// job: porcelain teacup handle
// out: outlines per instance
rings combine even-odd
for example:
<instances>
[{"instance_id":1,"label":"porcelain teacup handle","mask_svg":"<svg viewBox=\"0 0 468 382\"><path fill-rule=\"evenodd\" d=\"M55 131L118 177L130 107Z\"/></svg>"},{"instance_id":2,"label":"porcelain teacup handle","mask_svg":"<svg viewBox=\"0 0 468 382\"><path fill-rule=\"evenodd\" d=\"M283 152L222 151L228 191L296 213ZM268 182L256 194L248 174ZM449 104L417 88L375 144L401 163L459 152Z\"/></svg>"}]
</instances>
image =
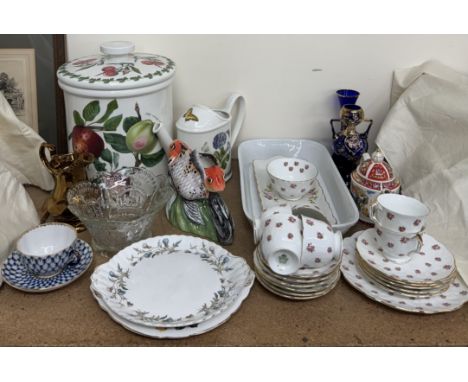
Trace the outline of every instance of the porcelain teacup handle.
<instances>
[{"instance_id":1,"label":"porcelain teacup handle","mask_svg":"<svg viewBox=\"0 0 468 382\"><path fill-rule=\"evenodd\" d=\"M232 114L232 110L235 104L238 103L238 110L236 118L232 122L233 124L231 136L231 147L233 146L242 127L245 119L246 110L246 106L245 99L242 95L237 93L234 93L229 96L223 109L221 109L230 115Z\"/></svg>"},{"instance_id":2,"label":"porcelain teacup handle","mask_svg":"<svg viewBox=\"0 0 468 382\"><path fill-rule=\"evenodd\" d=\"M369 218L375 223L376 223L380 224L375 215L375 209L376 211L379 207L378 201L376 200L375 200L369 205L368 209L369 213Z\"/></svg>"},{"instance_id":3,"label":"porcelain teacup handle","mask_svg":"<svg viewBox=\"0 0 468 382\"><path fill-rule=\"evenodd\" d=\"M254 219L253 223L254 239L254 244L258 244L261 240L262 235L263 231L262 229L261 220L259 219Z\"/></svg>"},{"instance_id":4,"label":"porcelain teacup handle","mask_svg":"<svg viewBox=\"0 0 468 382\"><path fill-rule=\"evenodd\" d=\"M416 237L418 243L417 246L416 250L413 252L420 252L423 246L423 240L422 236L424 233L424 227L423 230L417 233L415 237Z\"/></svg>"}]
</instances>

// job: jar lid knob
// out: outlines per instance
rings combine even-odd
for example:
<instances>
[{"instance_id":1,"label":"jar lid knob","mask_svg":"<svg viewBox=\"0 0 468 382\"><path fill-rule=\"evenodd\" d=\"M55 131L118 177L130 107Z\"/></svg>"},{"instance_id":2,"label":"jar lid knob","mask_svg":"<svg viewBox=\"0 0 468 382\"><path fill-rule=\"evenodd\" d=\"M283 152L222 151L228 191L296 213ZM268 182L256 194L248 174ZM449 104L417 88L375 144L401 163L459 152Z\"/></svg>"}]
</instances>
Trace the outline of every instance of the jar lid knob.
<instances>
[{"instance_id":1,"label":"jar lid knob","mask_svg":"<svg viewBox=\"0 0 468 382\"><path fill-rule=\"evenodd\" d=\"M372 158L373 162L380 163L382 163L384 160L384 156L382 152L377 148L372 154Z\"/></svg>"},{"instance_id":2,"label":"jar lid knob","mask_svg":"<svg viewBox=\"0 0 468 382\"><path fill-rule=\"evenodd\" d=\"M135 46L133 42L127 41L111 41L103 43L100 47L100 51L104 54L109 55L125 55L134 52Z\"/></svg>"}]
</instances>

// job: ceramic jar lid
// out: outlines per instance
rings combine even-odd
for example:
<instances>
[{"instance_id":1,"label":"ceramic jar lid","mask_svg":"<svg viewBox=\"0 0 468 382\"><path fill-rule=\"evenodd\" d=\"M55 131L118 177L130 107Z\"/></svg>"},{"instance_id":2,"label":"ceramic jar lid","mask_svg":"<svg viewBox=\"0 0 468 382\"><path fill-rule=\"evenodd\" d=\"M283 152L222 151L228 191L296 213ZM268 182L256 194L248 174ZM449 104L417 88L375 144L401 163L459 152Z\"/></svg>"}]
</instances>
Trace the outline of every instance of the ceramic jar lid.
<instances>
[{"instance_id":1,"label":"ceramic jar lid","mask_svg":"<svg viewBox=\"0 0 468 382\"><path fill-rule=\"evenodd\" d=\"M373 152L371 156L367 153L363 154L363 159L355 171L353 172L352 177L355 182L367 189L379 191L396 191L400 188L400 183L399 179L395 177L393 170L389 164L385 162L383 153L378 149Z\"/></svg>"},{"instance_id":2,"label":"ceramic jar lid","mask_svg":"<svg viewBox=\"0 0 468 382\"><path fill-rule=\"evenodd\" d=\"M100 48L102 55L89 56L73 60L64 64L58 69L57 74L59 81L68 85L75 87L87 89L114 90L140 88L165 82L173 77L175 70L175 63L170 59L166 57L158 55L143 53L134 53L135 46L132 42L122 41L113 41L111 42L103 43Z\"/></svg>"}]
</instances>

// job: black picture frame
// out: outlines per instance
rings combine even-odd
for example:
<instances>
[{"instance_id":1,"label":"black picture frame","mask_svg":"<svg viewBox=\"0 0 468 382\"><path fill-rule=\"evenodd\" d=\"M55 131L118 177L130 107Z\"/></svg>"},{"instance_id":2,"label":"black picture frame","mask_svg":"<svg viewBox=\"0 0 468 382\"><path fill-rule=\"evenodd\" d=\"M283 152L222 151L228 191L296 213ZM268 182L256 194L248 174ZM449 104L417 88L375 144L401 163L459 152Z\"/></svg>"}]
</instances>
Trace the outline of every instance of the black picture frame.
<instances>
[{"instance_id":1,"label":"black picture frame","mask_svg":"<svg viewBox=\"0 0 468 382\"><path fill-rule=\"evenodd\" d=\"M58 84L56 73L59 66L66 62L66 44L65 35L56 34L52 35L28 34L4 34L0 36L0 48L10 49L31 48L35 50L35 57L38 112L38 116L39 134L49 143L56 145L57 152L62 153L68 152L64 100L63 93Z\"/></svg>"}]
</instances>

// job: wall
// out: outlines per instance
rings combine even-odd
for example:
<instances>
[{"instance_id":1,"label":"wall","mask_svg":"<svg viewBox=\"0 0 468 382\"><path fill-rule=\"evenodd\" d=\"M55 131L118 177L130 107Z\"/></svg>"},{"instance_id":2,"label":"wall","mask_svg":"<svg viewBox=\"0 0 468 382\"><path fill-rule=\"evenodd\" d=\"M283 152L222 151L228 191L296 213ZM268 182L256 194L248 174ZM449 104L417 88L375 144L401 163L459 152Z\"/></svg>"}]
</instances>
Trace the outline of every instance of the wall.
<instances>
[{"instance_id":1,"label":"wall","mask_svg":"<svg viewBox=\"0 0 468 382\"><path fill-rule=\"evenodd\" d=\"M228 92L237 91L243 94L247 101L247 120L238 140L264 137L275 138L310 138L329 144L331 137L329 119L337 117L338 105L334 92L340 88L353 88L362 92L358 102L364 109L368 118L374 119L374 126L369 137L372 142L388 110L392 73L394 69L417 65L429 59L437 59L461 71L468 71L468 35L67 35L69 59L97 53L101 42L109 40L131 40L135 42L137 51L158 53L172 58L178 64L174 88L174 113L175 119L195 102L212 106L221 106Z\"/></svg>"}]
</instances>

